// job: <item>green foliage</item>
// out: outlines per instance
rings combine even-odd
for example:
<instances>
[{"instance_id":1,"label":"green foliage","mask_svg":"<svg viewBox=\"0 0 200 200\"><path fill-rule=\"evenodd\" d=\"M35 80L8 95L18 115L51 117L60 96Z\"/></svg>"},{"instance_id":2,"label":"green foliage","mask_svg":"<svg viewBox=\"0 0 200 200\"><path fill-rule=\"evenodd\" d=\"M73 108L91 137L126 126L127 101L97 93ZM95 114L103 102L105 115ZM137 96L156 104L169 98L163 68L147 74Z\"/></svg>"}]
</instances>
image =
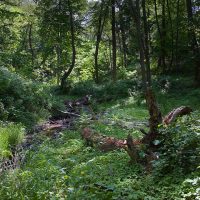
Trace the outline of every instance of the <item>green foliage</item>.
<instances>
[{"instance_id":1,"label":"green foliage","mask_svg":"<svg viewBox=\"0 0 200 200\"><path fill-rule=\"evenodd\" d=\"M26 80L22 78L18 75L14 73L9 72L6 68L0 68L0 86L1 84L0 93L0 111L2 114L0 117L1 120L6 120L20 122L28 126L30 126L36 122L41 116L45 116L47 113L44 108L48 108L50 105L49 101L50 97L50 92L49 94L46 86L46 88L40 84L35 83Z\"/></svg>"},{"instance_id":2,"label":"green foliage","mask_svg":"<svg viewBox=\"0 0 200 200\"><path fill-rule=\"evenodd\" d=\"M111 82L104 83L106 84L99 85L93 84L95 83L91 81L87 81L78 83L71 89L70 94L73 95L77 95L81 96L89 94L93 96L93 98L104 100L106 101L107 99L109 100L127 97L129 96L129 91L133 89L138 88L138 84L136 80L120 80L115 83Z\"/></svg>"},{"instance_id":3,"label":"green foliage","mask_svg":"<svg viewBox=\"0 0 200 200\"><path fill-rule=\"evenodd\" d=\"M11 150L12 147L14 147L19 144L23 141L25 132L23 126L20 124L16 124L10 123L8 124L2 124L0 127L0 156L1 158L7 156Z\"/></svg>"},{"instance_id":4,"label":"green foliage","mask_svg":"<svg viewBox=\"0 0 200 200\"><path fill-rule=\"evenodd\" d=\"M199 112L194 112L190 116L186 116L178 119L177 123L174 123L168 127L162 127L160 130L162 135L160 139L161 141L160 159L155 162L155 168L161 175L169 173L174 171L178 171L184 173L189 173L195 170L199 166L200 160L200 124L199 120L200 114Z\"/></svg>"},{"instance_id":5,"label":"green foliage","mask_svg":"<svg viewBox=\"0 0 200 200\"><path fill-rule=\"evenodd\" d=\"M55 140L51 140L43 137L44 142L39 147L36 143L32 150L27 151L26 161L20 170L16 170L12 172L4 173L0 182L0 194L2 200L13 199L51 199L114 199L141 200L145 199L158 200L162 200L167 199L172 200L176 199L179 200L183 199L192 200L198 197L197 191L199 183L196 178L197 174L184 176L180 173L173 173L166 176L162 176L158 178L158 174L145 174L143 167L136 165L133 166L128 164L129 158L126 152L122 150L105 153L100 152L90 147L86 147L80 137L80 133L76 131L65 131L59 139Z\"/></svg>"},{"instance_id":6,"label":"green foliage","mask_svg":"<svg viewBox=\"0 0 200 200\"><path fill-rule=\"evenodd\" d=\"M182 183L182 187L181 190L182 188L181 194L186 200L195 199L195 200L200 198L200 184L199 167L192 175L192 176L187 179Z\"/></svg>"},{"instance_id":7,"label":"green foliage","mask_svg":"<svg viewBox=\"0 0 200 200\"><path fill-rule=\"evenodd\" d=\"M195 110L199 110L200 108L200 104L199 100L200 92L199 88L193 88L193 81L191 77L179 76L160 76L155 79L153 86L156 92L156 95L158 103L163 115L167 114L169 112L173 109L180 106L189 106L193 109Z\"/></svg>"}]
</instances>

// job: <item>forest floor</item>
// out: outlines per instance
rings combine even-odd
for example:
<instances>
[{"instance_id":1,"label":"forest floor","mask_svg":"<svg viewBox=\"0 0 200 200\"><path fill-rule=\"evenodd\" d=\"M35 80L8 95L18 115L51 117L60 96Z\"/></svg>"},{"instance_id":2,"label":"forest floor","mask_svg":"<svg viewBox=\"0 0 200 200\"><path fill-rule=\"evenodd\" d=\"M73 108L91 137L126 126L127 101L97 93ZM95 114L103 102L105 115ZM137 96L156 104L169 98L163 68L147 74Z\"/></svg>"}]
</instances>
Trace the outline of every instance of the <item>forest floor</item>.
<instances>
[{"instance_id":1,"label":"forest floor","mask_svg":"<svg viewBox=\"0 0 200 200\"><path fill-rule=\"evenodd\" d=\"M157 176L154 172L150 173L146 172L144 167L138 164L132 165L129 163L130 159L126 151L122 149L109 152L102 152L96 148L91 147L86 145L82 139L80 134L85 127L91 128L97 132L109 136L114 136L115 138L124 139L129 133L135 138L141 138L143 134L138 130L141 128L148 130L148 112L145 105L145 101L136 101L133 96L119 100L98 104L95 102L88 106L83 106L79 111L80 117L73 116L69 126L59 130L41 130L33 135L29 144L25 149L25 158L20 168L9 172L1 183L1 194L6 194L2 199L52 199L88 199L112 199L137 200L144 199L148 200L165 199L181 199L180 186L187 177L183 177L180 171L175 174L169 174L161 176ZM191 105L196 108L200 105L192 105L192 103L197 101L196 97L190 101L186 98L177 99L175 94L168 94L168 98L165 94L159 93L159 99L164 103L161 109L165 114L176 106L187 105ZM74 97L61 96L59 101L68 100ZM164 101L167 97L168 101Z\"/></svg>"}]
</instances>

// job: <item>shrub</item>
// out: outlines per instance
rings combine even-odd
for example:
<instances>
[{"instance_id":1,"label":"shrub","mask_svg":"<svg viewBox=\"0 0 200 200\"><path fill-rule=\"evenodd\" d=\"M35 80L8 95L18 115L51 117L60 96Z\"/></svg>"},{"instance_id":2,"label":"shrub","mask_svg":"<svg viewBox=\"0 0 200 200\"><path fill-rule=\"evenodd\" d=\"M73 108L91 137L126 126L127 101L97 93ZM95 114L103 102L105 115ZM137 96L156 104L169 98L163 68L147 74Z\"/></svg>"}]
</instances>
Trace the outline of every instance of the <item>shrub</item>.
<instances>
[{"instance_id":1,"label":"shrub","mask_svg":"<svg viewBox=\"0 0 200 200\"><path fill-rule=\"evenodd\" d=\"M89 94L93 96L94 98L107 99L109 98L116 99L127 97L129 96L129 89L134 90L134 89L139 87L138 84L139 83L135 80L120 80L115 83L111 82L109 82L101 85L97 85L90 81L81 82L77 84L71 89L70 94L72 95L76 95L81 96Z\"/></svg>"},{"instance_id":2,"label":"shrub","mask_svg":"<svg viewBox=\"0 0 200 200\"><path fill-rule=\"evenodd\" d=\"M43 85L26 80L16 74L11 72L4 68L0 68L0 110L1 115L0 116L0 120L7 120L11 121L20 122L26 125L26 126L30 126L36 122L40 116L44 115L46 107L47 109L49 105L49 97L48 90Z\"/></svg>"},{"instance_id":3,"label":"shrub","mask_svg":"<svg viewBox=\"0 0 200 200\"><path fill-rule=\"evenodd\" d=\"M189 173L195 170L198 166L200 162L199 151L200 153L200 123L199 119L200 113L195 111L191 116L186 116L179 118L177 122L172 124L168 127L163 127L160 129L162 133L160 140L161 140L160 158L155 164L156 171L162 174L169 173L173 171L178 171L184 173Z\"/></svg>"}]
</instances>

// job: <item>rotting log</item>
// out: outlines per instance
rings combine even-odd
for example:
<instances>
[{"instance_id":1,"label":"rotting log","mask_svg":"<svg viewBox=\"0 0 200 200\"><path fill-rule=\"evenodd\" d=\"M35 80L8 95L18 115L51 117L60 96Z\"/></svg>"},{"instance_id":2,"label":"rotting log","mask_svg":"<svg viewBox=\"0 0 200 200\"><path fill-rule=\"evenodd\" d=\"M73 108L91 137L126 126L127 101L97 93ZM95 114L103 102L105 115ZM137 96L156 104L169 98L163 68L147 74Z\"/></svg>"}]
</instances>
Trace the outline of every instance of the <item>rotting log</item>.
<instances>
[{"instance_id":1,"label":"rotting log","mask_svg":"<svg viewBox=\"0 0 200 200\"><path fill-rule=\"evenodd\" d=\"M113 137L109 137L96 132L95 131L91 129L86 127L86 129L85 127L81 133L82 139L84 139L85 140L87 145L98 148L100 150L104 152L106 152L122 148L125 148L126 140L120 140Z\"/></svg>"},{"instance_id":2,"label":"rotting log","mask_svg":"<svg viewBox=\"0 0 200 200\"><path fill-rule=\"evenodd\" d=\"M130 135L127 136L127 139L123 140L117 139L113 137L106 136L96 132L93 130L87 127L83 129L83 130L81 133L82 139L84 139L85 140L87 145L90 146L94 147L102 151L103 152L107 152L112 151L118 149L123 149L127 152L131 159L131 163L137 163L139 156L139 148L141 144L142 143L138 140L133 140L132 136Z\"/></svg>"}]
</instances>

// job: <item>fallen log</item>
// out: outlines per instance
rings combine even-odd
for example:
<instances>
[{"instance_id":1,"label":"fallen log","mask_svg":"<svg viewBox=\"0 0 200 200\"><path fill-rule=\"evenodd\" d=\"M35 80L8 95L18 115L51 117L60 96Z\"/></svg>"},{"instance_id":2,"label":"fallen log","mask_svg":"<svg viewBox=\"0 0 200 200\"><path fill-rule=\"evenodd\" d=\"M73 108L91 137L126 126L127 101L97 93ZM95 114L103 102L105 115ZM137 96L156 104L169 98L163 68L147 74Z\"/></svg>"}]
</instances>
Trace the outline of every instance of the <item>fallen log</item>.
<instances>
[{"instance_id":1,"label":"fallen log","mask_svg":"<svg viewBox=\"0 0 200 200\"><path fill-rule=\"evenodd\" d=\"M192 111L192 109L190 107L186 106L182 106L180 107L179 107L173 110L166 115L163 119L163 123L167 125L168 125L177 119L177 117L180 117L181 116L190 114Z\"/></svg>"},{"instance_id":2,"label":"fallen log","mask_svg":"<svg viewBox=\"0 0 200 200\"><path fill-rule=\"evenodd\" d=\"M123 149L127 150L127 148L130 149L130 153L132 149L133 150L135 151L136 147L137 149L141 143L139 140L135 140L131 137L133 136L128 135L127 139L121 140L123 139L119 139L112 137L106 136L102 134L98 133L91 129L87 127L83 129L83 130L81 133L82 139L84 139L85 140L87 145L98 148L99 149L102 151L106 152L114 150L123 148ZM136 155L136 151L134 154ZM132 158L134 157L133 155Z\"/></svg>"},{"instance_id":3,"label":"fallen log","mask_svg":"<svg viewBox=\"0 0 200 200\"><path fill-rule=\"evenodd\" d=\"M89 128L84 128L82 132L81 133L82 139L84 139L85 140L87 145L98 148L100 150L104 152L106 152L122 148L125 148L126 141L124 140L120 140L113 137L109 137L96 132L93 130Z\"/></svg>"},{"instance_id":4,"label":"fallen log","mask_svg":"<svg viewBox=\"0 0 200 200\"><path fill-rule=\"evenodd\" d=\"M40 125L35 126L33 131L37 133L39 132L52 131L56 130L55 131L64 129L68 128L69 124L70 124L70 120L62 119L64 120L58 120L52 121L50 120Z\"/></svg>"}]
</instances>

